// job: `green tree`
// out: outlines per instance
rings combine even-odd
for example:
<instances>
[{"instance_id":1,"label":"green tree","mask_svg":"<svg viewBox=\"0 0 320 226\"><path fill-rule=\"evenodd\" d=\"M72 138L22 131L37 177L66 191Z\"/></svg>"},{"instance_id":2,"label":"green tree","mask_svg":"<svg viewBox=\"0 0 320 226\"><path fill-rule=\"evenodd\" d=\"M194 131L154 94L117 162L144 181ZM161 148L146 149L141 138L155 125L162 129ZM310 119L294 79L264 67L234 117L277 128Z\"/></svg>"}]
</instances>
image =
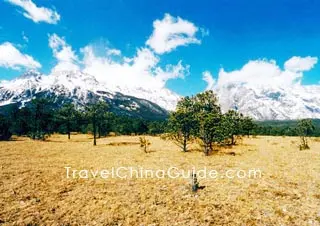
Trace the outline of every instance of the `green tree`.
<instances>
[{"instance_id":1,"label":"green tree","mask_svg":"<svg viewBox=\"0 0 320 226\"><path fill-rule=\"evenodd\" d=\"M197 134L201 141L204 151L205 155L209 155L209 154L213 149L213 143L215 142L220 143L224 139L223 135L223 131L221 131L221 125L222 117L220 107L218 103L218 99L216 95L210 90L205 92L197 94L193 99L193 104L194 114L196 118L198 127L198 132Z\"/></svg>"},{"instance_id":2,"label":"green tree","mask_svg":"<svg viewBox=\"0 0 320 226\"><path fill-rule=\"evenodd\" d=\"M187 152L188 148L187 147L189 143L197 125L197 121L194 114L193 107L193 101L192 99L188 97L184 97L178 102L176 111L170 114L168 123L169 131L169 138L173 140L180 148L182 148L183 152Z\"/></svg>"},{"instance_id":3,"label":"green tree","mask_svg":"<svg viewBox=\"0 0 320 226\"><path fill-rule=\"evenodd\" d=\"M52 104L49 100L40 98L41 99L32 99L30 108L32 121L31 122L31 132L30 137L33 139L38 139L45 140L47 136L51 134L52 133L53 123L53 115Z\"/></svg>"},{"instance_id":4,"label":"green tree","mask_svg":"<svg viewBox=\"0 0 320 226\"><path fill-rule=\"evenodd\" d=\"M236 143L236 136L240 134L242 129L241 122L241 117L243 116L236 111L234 110L229 110L228 112L223 115L222 119L221 128L222 126L221 131L223 131L224 135L224 136L227 140L227 143L231 145L235 145Z\"/></svg>"},{"instance_id":5,"label":"green tree","mask_svg":"<svg viewBox=\"0 0 320 226\"><path fill-rule=\"evenodd\" d=\"M148 123L148 133L152 135L157 135L165 133L167 125L167 121L152 121Z\"/></svg>"},{"instance_id":6,"label":"green tree","mask_svg":"<svg viewBox=\"0 0 320 226\"><path fill-rule=\"evenodd\" d=\"M103 122L106 118L106 114L108 110L108 105L103 101L99 101L96 103L88 105L86 110L88 119L90 120L92 124L94 140L93 143L94 147L96 145L97 131L99 134L100 137L101 135L101 130L103 123Z\"/></svg>"},{"instance_id":7,"label":"green tree","mask_svg":"<svg viewBox=\"0 0 320 226\"><path fill-rule=\"evenodd\" d=\"M241 124L242 132L243 134L241 135L247 135L249 137L251 133L251 131L253 131L256 127L256 125L251 117L247 116L243 116L245 117L241 117Z\"/></svg>"},{"instance_id":8,"label":"green tree","mask_svg":"<svg viewBox=\"0 0 320 226\"><path fill-rule=\"evenodd\" d=\"M9 140L11 138L12 134L10 131L10 123L5 116L4 116L0 114L0 141L7 140Z\"/></svg>"},{"instance_id":9,"label":"green tree","mask_svg":"<svg viewBox=\"0 0 320 226\"><path fill-rule=\"evenodd\" d=\"M300 151L301 150L311 149L310 148L308 144L308 138L312 133L315 129L314 124L313 126L312 120L308 119L303 119L299 121L298 120L297 128L296 128L298 133L300 137L301 143L299 147L300 147Z\"/></svg>"},{"instance_id":10,"label":"green tree","mask_svg":"<svg viewBox=\"0 0 320 226\"><path fill-rule=\"evenodd\" d=\"M63 105L56 115L56 119L60 125L65 127L68 137L69 141L71 137L71 132L74 127L75 127L76 121L78 117L78 112L75 108L75 107L72 103L68 103L64 105Z\"/></svg>"},{"instance_id":11,"label":"green tree","mask_svg":"<svg viewBox=\"0 0 320 226\"><path fill-rule=\"evenodd\" d=\"M19 136L29 134L31 131L31 123L33 119L32 114L29 108L28 107L24 107L20 109L16 106L15 106L10 113L9 117L11 122L11 132Z\"/></svg>"}]
</instances>

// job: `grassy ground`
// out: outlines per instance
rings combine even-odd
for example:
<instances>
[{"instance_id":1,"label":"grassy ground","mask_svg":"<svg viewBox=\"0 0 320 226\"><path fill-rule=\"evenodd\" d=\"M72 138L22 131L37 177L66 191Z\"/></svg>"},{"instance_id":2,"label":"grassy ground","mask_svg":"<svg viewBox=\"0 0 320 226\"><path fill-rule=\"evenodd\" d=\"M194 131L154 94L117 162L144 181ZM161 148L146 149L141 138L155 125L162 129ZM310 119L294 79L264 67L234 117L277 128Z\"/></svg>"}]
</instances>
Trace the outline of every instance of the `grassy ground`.
<instances>
[{"instance_id":1,"label":"grassy ground","mask_svg":"<svg viewBox=\"0 0 320 226\"><path fill-rule=\"evenodd\" d=\"M149 137L152 144L150 148L151 153L145 154L138 145L138 137L115 137L99 139L96 147L92 147L92 139L85 135L76 135L68 142L66 136L53 135L48 142L32 141L26 138L18 138L14 141L0 143L0 224L11 225L39 224L54 225L66 224L75 225L240 225L320 225L320 140L312 139L311 150L298 151L298 138L271 137L245 138L242 144L207 157L195 149L188 153L183 153L173 144L156 137ZM190 190L189 179L119 179L67 179L65 166L70 166L75 169L108 169L119 166L130 167L138 166L148 169L166 169L172 166L189 171L193 166L200 168L205 167L223 172L229 169L237 169L248 170L254 168L262 170L262 178L240 179L201 179L199 184L206 187L194 194Z\"/></svg>"}]
</instances>

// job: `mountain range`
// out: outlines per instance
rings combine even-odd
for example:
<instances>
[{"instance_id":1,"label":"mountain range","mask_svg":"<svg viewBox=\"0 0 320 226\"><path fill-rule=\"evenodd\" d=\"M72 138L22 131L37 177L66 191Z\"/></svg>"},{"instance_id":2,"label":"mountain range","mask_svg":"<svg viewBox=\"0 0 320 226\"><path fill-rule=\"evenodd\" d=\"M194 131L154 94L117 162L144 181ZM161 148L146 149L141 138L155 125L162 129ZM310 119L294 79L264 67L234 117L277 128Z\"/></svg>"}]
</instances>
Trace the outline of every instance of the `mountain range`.
<instances>
[{"instance_id":1,"label":"mountain range","mask_svg":"<svg viewBox=\"0 0 320 226\"><path fill-rule=\"evenodd\" d=\"M286 87L266 85L260 86L254 86L247 84L233 84L225 86L219 87L215 90L218 95L223 112L229 109L235 109L244 114L250 116L256 120L293 120L306 118L315 119L320 119L320 86L314 85L306 86L302 86L298 84L291 86L286 86Z\"/></svg>"},{"instance_id":2,"label":"mountain range","mask_svg":"<svg viewBox=\"0 0 320 226\"><path fill-rule=\"evenodd\" d=\"M34 98L50 98L58 107L66 103L73 103L78 108L83 108L86 104L101 100L106 101L109 105L111 111L119 114L150 119L165 119L168 115L168 109L174 109L176 103L179 98L179 96L165 89L159 91L149 90L145 88L138 88L130 89L126 87L114 87L111 90L107 85L97 81L94 76L78 71L68 71L58 72L48 75L44 75L36 71L30 71L11 81L2 81L0 84L0 109L10 105L18 105L20 108L26 105Z\"/></svg>"},{"instance_id":3,"label":"mountain range","mask_svg":"<svg viewBox=\"0 0 320 226\"><path fill-rule=\"evenodd\" d=\"M121 114L149 119L162 119L167 117L169 112L175 109L176 104L181 97L175 93L166 88L153 89L146 87L128 87L112 86L98 81L94 76L78 71L63 71L53 73L49 75L45 75L35 71L29 71L12 81L0 81L0 109L10 105L17 105L20 107L27 105L32 99L42 97L51 98L58 107L67 102L73 102L78 108L82 108L88 103L98 100L103 100L109 103L111 111ZM237 85L236 84L221 87L217 87L213 90L217 93L223 111L230 109L235 109L244 114L252 117L257 120L291 120L303 118L320 118L320 86L269 87L269 86L253 87L245 84Z\"/></svg>"}]
</instances>

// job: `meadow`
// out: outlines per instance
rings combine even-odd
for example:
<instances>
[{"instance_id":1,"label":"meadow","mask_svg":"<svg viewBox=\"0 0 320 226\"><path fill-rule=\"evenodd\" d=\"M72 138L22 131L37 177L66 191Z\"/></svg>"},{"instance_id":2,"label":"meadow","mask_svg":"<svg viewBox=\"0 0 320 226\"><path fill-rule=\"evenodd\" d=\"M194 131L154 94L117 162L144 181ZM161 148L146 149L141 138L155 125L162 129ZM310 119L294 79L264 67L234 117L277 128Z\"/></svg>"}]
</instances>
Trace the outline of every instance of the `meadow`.
<instances>
[{"instance_id":1,"label":"meadow","mask_svg":"<svg viewBox=\"0 0 320 226\"><path fill-rule=\"evenodd\" d=\"M244 138L240 144L230 148L222 148L209 156L205 156L195 144L190 152L184 153L170 141L165 141L157 137L147 137L150 141L149 153L144 153L139 146L139 136L124 136L100 138L96 147L92 145L92 138L88 135L72 135L69 141L65 135L51 135L47 141L35 141L25 137L14 137L12 141L0 142L0 225L148 225L320 225L320 139L311 138L310 150L298 151L299 137L268 137ZM66 165L75 169L109 169L113 167L142 167L146 169L165 169L173 166L187 171L193 167L214 169L223 172L229 169L239 169L243 170L260 169L262 173L261 178L235 178L199 179L200 186L205 186L196 192L191 192L190 178L132 178L128 179L112 178L105 179L101 178L75 179L66 177Z\"/></svg>"}]
</instances>

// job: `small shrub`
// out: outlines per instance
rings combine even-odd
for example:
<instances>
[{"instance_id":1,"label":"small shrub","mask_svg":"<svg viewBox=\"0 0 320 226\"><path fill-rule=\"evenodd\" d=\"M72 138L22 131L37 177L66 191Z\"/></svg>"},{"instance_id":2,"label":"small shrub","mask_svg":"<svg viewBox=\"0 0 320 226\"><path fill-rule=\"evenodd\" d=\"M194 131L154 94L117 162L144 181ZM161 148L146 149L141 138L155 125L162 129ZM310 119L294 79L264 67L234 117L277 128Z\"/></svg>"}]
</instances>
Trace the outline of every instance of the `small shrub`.
<instances>
[{"instance_id":1,"label":"small shrub","mask_svg":"<svg viewBox=\"0 0 320 226\"><path fill-rule=\"evenodd\" d=\"M145 153L148 153L148 149L147 151L148 147L151 145L151 142L147 139L144 137L139 137L140 145L140 146Z\"/></svg>"},{"instance_id":2,"label":"small shrub","mask_svg":"<svg viewBox=\"0 0 320 226\"><path fill-rule=\"evenodd\" d=\"M310 137L310 135L314 130L315 128L310 119L302 119L304 120L300 120L297 125L297 128L296 128L299 134L300 138L300 142L299 149L301 150L305 150L310 149L309 145L308 144L308 137Z\"/></svg>"},{"instance_id":3,"label":"small shrub","mask_svg":"<svg viewBox=\"0 0 320 226\"><path fill-rule=\"evenodd\" d=\"M316 142L320 142L320 138L315 138L314 141Z\"/></svg>"},{"instance_id":4,"label":"small shrub","mask_svg":"<svg viewBox=\"0 0 320 226\"><path fill-rule=\"evenodd\" d=\"M309 150L310 148L308 144L307 138L305 137L301 137L301 144L299 146L300 151L305 150Z\"/></svg>"},{"instance_id":5,"label":"small shrub","mask_svg":"<svg viewBox=\"0 0 320 226\"><path fill-rule=\"evenodd\" d=\"M165 141L169 139L170 138L170 134L166 133L164 133L160 135L160 139Z\"/></svg>"},{"instance_id":6,"label":"small shrub","mask_svg":"<svg viewBox=\"0 0 320 226\"><path fill-rule=\"evenodd\" d=\"M41 131L35 131L37 132L32 132L28 134L29 137L34 140L40 140L44 141L51 135Z\"/></svg>"}]
</instances>

